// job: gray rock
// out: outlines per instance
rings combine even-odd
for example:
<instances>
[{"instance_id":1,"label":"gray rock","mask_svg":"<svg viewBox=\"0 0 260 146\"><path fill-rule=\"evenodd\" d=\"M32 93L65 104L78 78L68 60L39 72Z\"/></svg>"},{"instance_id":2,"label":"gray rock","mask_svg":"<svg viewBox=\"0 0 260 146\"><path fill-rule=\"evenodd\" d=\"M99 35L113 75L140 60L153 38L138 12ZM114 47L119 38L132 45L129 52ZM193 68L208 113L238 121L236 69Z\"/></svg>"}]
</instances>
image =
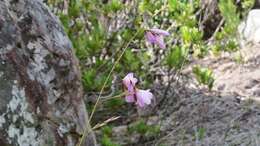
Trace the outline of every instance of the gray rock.
<instances>
[{"instance_id":1,"label":"gray rock","mask_svg":"<svg viewBox=\"0 0 260 146\"><path fill-rule=\"evenodd\" d=\"M256 44L260 43L260 13L260 9L254 9L249 12L247 17L245 21L241 23L238 29L241 36L242 46L243 48L245 44L250 42L254 44Z\"/></svg>"},{"instance_id":2,"label":"gray rock","mask_svg":"<svg viewBox=\"0 0 260 146\"><path fill-rule=\"evenodd\" d=\"M88 122L87 112L83 101L81 79L77 60L73 53L72 46L63 29L57 19L40 0L5 0L0 2L0 100L0 145L39 146L73 146L77 144L86 126L90 132L87 136L87 140L83 143L87 146L92 146L96 145L95 138L91 131Z\"/></svg>"}]
</instances>

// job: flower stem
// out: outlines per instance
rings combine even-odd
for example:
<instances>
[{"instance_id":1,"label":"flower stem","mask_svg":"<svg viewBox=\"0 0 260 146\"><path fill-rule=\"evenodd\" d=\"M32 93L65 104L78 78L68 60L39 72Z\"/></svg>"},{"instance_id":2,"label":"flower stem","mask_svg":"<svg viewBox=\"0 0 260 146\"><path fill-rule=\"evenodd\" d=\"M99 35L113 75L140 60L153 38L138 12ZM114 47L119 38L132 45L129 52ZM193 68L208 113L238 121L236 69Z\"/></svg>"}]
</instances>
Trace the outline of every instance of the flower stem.
<instances>
[{"instance_id":1,"label":"flower stem","mask_svg":"<svg viewBox=\"0 0 260 146\"><path fill-rule=\"evenodd\" d=\"M106 101L112 99L121 97L125 95L126 95L125 91L124 93L122 93L118 95L112 96L113 97L102 98L103 101Z\"/></svg>"}]
</instances>

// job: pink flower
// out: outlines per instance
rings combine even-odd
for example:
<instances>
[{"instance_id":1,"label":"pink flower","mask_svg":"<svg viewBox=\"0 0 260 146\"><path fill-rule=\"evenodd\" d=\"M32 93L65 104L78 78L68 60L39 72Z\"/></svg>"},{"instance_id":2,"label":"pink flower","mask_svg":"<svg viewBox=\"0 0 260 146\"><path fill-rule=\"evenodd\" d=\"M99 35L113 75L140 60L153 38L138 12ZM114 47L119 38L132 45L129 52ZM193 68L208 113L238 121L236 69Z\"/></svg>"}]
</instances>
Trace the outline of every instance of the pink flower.
<instances>
[{"instance_id":1,"label":"pink flower","mask_svg":"<svg viewBox=\"0 0 260 146\"><path fill-rule=\"evenodd\" d=\"M156 44L161 48L163 49L166 48L166 44L164 42L163 37L171 35L169 34L170 33L164 30L153 28L154 29L149 29L146 33L145 35L148 42L150 42L152 44Z\"/></svg>"},{"instance_id":2,"label":"pink flower","mask_svg":"<svg viewBox=\"0 0 260 146\"><path fill-rule=\"evenodd\" d=\"M127 90L127 94L125 98L126 102L130 103L134 103L138 106L142 108L143 107L147 105L151 104L151 101L153 97L153 94L148 90L141 90L136 88L135 86L138 80L135 78L134 77L133 73L129 73L125 78L124 76L123 83L124 85Z\"/></svg>"},{"instance_id":3,"label":"pink flower","mask_svg":"<svg viewBox=\"0 0 260 146\"><path fill-rule=\"evenodd\" d=\"M151 104L151 101L153 97L153 94L148 90L141 90L137 89L136 94L135 94L137 98L136 104L140 107L142 108L143 107L147 105Z\"/></svg>"},{"instance_id":4,"label":"pink flower","mask_svg":"<svg viewBox=\"0 0 260 146\"><path fill-rule=\"evenodd\" d=\"M132 73L128 73L127 76L124 77L123 82L124 86L127 88L128 92L133 93L134 91L135 85L138 81L137 78L134 78L134 74Z\"/></svg>"},{"instance_id":5,"label":"pink flower","mask_svg":"<svg viewBox=\"0 0 260 146\"><path fill-rule=\"evenodd\" d=\"M136 84L138 80L135 78L134 79L134 74L132 73L128 73L127 76L124 77L123 82L123 83L127 90L127 94L125 100L126 98L126 102L132 103L130 102L135 102L134 96L135 92L135 84Z\"/></svg>"}]
</instances>

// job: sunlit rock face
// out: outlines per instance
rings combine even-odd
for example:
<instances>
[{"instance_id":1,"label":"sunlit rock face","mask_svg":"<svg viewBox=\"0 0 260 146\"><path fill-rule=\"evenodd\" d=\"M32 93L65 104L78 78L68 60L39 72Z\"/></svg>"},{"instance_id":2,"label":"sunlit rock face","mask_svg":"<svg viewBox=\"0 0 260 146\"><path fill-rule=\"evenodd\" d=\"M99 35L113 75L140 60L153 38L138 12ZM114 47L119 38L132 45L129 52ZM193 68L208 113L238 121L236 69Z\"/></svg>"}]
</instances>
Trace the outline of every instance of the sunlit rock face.
<instances>
[{"instance_id":1,"label":"sunlit rock face","mask_svg":"<svg viewBox=\"0 0 260 146\"><path fill-rule=\"evenodd\" d=\"M0 2L0 101L0 145L29 146L73 146L77 144L85 128L89 128L87 121L87 112L82 97L82 89L80 79L80 73L78 67L78 63L73 53L72 46L64 31L56 17L52 15L45 5L39 0L6 0ZM88 146L96 145L94 137L90 132L84 144Z\"/></svg>"},{"instance_id":2,"label":"sunlit rock face","mask_svg":"<svg viewBox=\"0 0 260 146\"><path fill-rule=\"evenodd\" d=\"M259 44L260 42L260 9L254 9L249 12L247 17L245 21L240 24L239 28L239 32L241 36L241 38L244 44L241 45L247 45L244 43L250 43Z\"/></svg>"}]
</instances>

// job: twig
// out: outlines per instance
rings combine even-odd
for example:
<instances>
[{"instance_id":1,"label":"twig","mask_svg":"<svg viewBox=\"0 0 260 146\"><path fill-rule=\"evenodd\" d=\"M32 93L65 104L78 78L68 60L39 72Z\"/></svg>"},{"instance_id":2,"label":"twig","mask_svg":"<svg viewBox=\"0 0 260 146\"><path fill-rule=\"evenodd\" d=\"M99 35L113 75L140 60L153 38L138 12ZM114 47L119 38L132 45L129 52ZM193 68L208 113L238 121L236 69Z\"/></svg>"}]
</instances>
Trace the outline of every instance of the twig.
<instances>
[{"instance_id":1,"label":"twig","mask_svg":"<svg viewBox=\"0 0 260 146\"><path fill-rule=\"evenodd\" d=\"M120 118L120 116L116 116L118 117L112 117L108 119L102 123L99 123L95 125L92 129L93 130L95 130L106 125L110 122L114 121Z\"/></svg>"},{"instance_id":2,"label":"twig","mask_svg":"<svg viewBox=\"0 0 260 146\"><path fill-rule=\"evenodd\" d=\"M213 41L217 33L218 31L219 33L220 28L221 28L225 21L225 20L223 17L216 29L212 36L208 39L208 43L209 42Z\"/></svg>"}]
</instances>

